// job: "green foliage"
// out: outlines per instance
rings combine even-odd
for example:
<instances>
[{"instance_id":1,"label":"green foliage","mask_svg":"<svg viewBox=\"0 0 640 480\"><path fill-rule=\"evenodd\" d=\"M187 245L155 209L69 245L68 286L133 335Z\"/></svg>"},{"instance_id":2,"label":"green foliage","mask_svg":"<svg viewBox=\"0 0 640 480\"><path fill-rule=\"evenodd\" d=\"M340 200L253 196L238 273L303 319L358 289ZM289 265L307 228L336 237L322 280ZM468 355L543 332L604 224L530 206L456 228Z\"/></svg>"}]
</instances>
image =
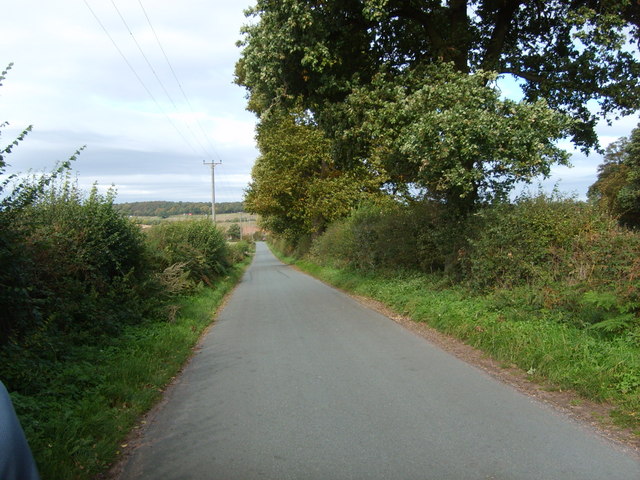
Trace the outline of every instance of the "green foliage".
<instances>
[{"instance_id":1,"label":"green foliage","mask_svg":"<svg viewBox=\"0 0 640 480\"><path fill-rule=\"evenodd\" d=\"M598 180L589 188L589 196L610 213L619 217L621 224L633 227L640 227L640 126L632 131L630 138L624 137L608 146L606 152L603 163L599 168Z\"/></svg>"},{"instance_id":2,"label":"green foliage","mask_svg":"<svg viewBox=\"0 0 640 480\"><path fill-rule=\"evenodd\" d=\"M261 225L269 231L282 236L294 244L306 235L316 235L323 231L328 223L349 213L352 208L378 188L379 184L374 175L365 169L357 169L344 172L338 169L331 160L330 152L331 144L325 139L321 130L303 113L290 113L274 110L266 116L258 127L257 141L261 153L252 170L252 180L246 193L245 204L248 211L261 215Z\"/></svg>"},{"instance_id":3,"label":"green foliage","mask_svg":"<svg viewBox=\"0 0 640 480\"><path fill-rule=\"evenodd\" d=\"M208 285L212 285L214 280L225 274L229 265L227 257L227 247L223 232L207 219L190 221L162 223L151 228L147 233L149 243L156 255L155 260L161 269L165 269L175 264L183 264L191 281L197 283L202 282Z\"/></svg>"},{"instance_id":4,"label":"green foliage","mask_svg":"<svg viewBox=\"0 0 640 480\"><path fill-rule=\"evenodd\" d=\"M260 115L277 104L289 106L301 101L303 109L310 109L327 132L339 132L342 127L331 114L330 107L343 101L355 87L368 85L376 73L386 71L401 75L421 64L452 63L456 71L473 74L482 71L518 77L524 84L525 101L534 103L542 98L553 108L578 120L571 125L574 142L586 148L598 145L594 129L598 118L632 113L640 107L640 63L631 52L638 37L639 4L625 0L605 1L543 2L531 0L519 2L490 2L484 1L407 3L400 0L328 0L320 3L297 0L278 2L260 0L246 12L252 22L243 28L242 56L236 67L236 81L249 90L249 108ZM597 113L587 107L588 101L599 106Z\"/></svg>"},{"instance_id":5,"label":"green foliage","mask_svg":"<svg viewBox=\"0 0 640 480\"><path fill-rule=\"evenodd\" d=\"M230 240L236 241L241 239L242 234L242 230L239 224L235 223L231 225L230 225L226 232L227 235Z\"/></svg>"},{"instance_id":6,"label":"green foliage","mask_svg":"<svg viewBox=\"0 0 640 480\"><path fill-rule=\"evenodd\" d=\"M180 202L158 201L147 201L145 202L138 202L118 203L114 205L116 209L126 215L133 216L155 216L166 217L174 215L186 215L190 214L199 215L211 215L211 203L207 202ZM244 211L243 202L222 202L216 204L216 213L222 214L227 213L239 213Z\"/></svg>"},{"instance_id":7,"label":"green foliage","mask_svg":"<svg viewBox=\"0 0 640 480\"><path fill-rule=\"evenodd\" d=\"M610 292L601 292L587 291L583 297L583 303L597 311L605 312L607 315L592 324L590 328L601 331L605 333L617 333L629 331L635 326L640 326L640 323L636 317L633 310L637 309L637 305L621 304L619 298L614 294Z\"/></svg>"},{"instance_id":8,"label":"green foliage","mask_svg":"<svg viewBox=\"0 0 640 480\"><path fill-rule=\"evenodd\" d=\"M405 73L376 75L369 86L355 89L336 110L342 113L345 123L353 126L344 130L342 141L355 142L363 138L369 139L367 149L370 161L381 166L389 174L389 180L396 190L419 187L425 189L428 197L445 201L455 212L468 213L477 203L504 199L518 182L529 182L537 176L548 176L551 164L568 164L568 155L555 146L554 141L563 137L569 124L565 117L550 109L543 100L532 103L501 100L498 91L490 86L495 80L495 74L480 72L469 75L455 71L452 64L437 64L416 67Z\"/></svg>"},{"instance_id":9,"label":"green foliage","mask_svg":"<svg viewBox=\"0 0 640 480\"><path fill-rule=\"evenodd\" d=\"M250 89L249 109L260 115L274 105L282 102L293 103L301 92L310 97L310 101L317 105L326 98L339 98L349 89L348 80L357 75L366 76L371 69L372 59L368 55L371 42L370 35L362 28L366 25L360 1L326 1L320 6L295 0L283 2L260 1L246 12L246 16L258 18L242 29L245 38L238 44L243 47L243 54L236 66L237 82Z\"/></svg>"},{"instance_id":10,"label":"green foliage","mask_svg":"<svg viewBox=\"0 0 640 480\"><path fill-rule=\"evenodd\" d=\"M481 210L470 223L474 230L469 242L469 247L464 258L464 265L470 282L477 288L494 287L507 288L525 283L531 283L541 279L545 281L562 278L569 273L560 262L565 261L564 252L570 249L575 236L586 229L594 219L594 210L582 203L556 196L549 198L543 194L532 197L523 197L514 204L502 204Z\"/></svg>"},{"instance_id":11,"label":"green foliage","mask_svg":"<svg viewBox=\"0 0 640 480\"><path fill-rule=\"evenodd\" d=\"M640 332L640 235L617 225L616 221L592 205L559 196L540 195L523 197L513 204L499 204L488 206L466 219L453 216L439 204L430 202L374 204L362 206L347 218L331 224L323 235L314 240L310 251L312 259L339 268L349 267L368 272L427 272L440 274L444 283L458 284L477 292L495 292L496 298L507 297L518 291L527 296L526 305L518 304L519 312L542 309L562 312L562 320L580 328L588 328L605 336L626 336ZM503 298L502 304L516 308Z\"/></svg>"},{"instance_id":12,"label":"green foliage","mask_svg":"<svg viewBox=\"0 0 640 480\"><path fill-rule=\"evenodd\" d=\"M260 0L245 13L253 20L243 28L242 55L236 66L236 82L248 89L248 108L260 117L259 143L263 144L247 199L255 212L265 212L264 227L295 242L300 235L321 233L328 223L349 213L357 193L375 186L362 187L362 179L373 180L379 190L411 199L425 198L446 203L458 216L466 216L482 203L505 199L515 184L548 175L553 164L568 164L568 155L557 147L557 140L568 135L586 152L599 145L594 128L599 119L634 113L640 106L640 63L632 52L638 36L639 5L630 1L523 2L408 2L399 0L330 0L321 2ZM524 102L501 101L495 78L506 75L518 78L523 84ZM278 129L279 148L268 151L265 131L274 132L273 119L299 127ZM297 119L282 120L287 113ZM318 180L308 184L308 175Z\"/></svg>"},{"instance_id":13,"label":"green foliage","mask_svg":"<svg viewBox=\"0 0 640 480\"><path fill-rule=\"evenodd\" d=\"M101 196L94 187L88 198L84 198L73 182L68 177L61 181L54 181L46 188L40 179L22 182L20 189L31 196L30 204L25 205L20 194L13 197L13 204L2 210L0 216L5 217L4 244L0 279L3 316L3 345L12 336L20 337L38 329L53 330L68 333L83 331L83 335L114 333L121 324L135 322L140 316L139 297L144 271L145 257L142 236L137 228L113 209L113 193Z\"/></svg>"},{"instance_id":14,"label":"green foliage","mask_svg":"<svg viewBox=\"0 0 640 480\"><path fill-rule=\"evenodd\" d=\"M87 198L83 197L76 185L68 179L54 183L27 207L11 211L12 220L6 227L12 241L6 247L13 254L2 259L4 268L0 271L0 307L2 311L2 341L0 345L0 375L10 388L23 394L33 394L45 390L49 373L58 363L69 358L75 345L92 345L119 334L126 326L139 323L148 309L146 293L150 283L147 274L145 246L139 229L113 210L111 194L101 196L95 188Z\"/></svg>"},{"instance_id":15,"label":"green foliage","mask_svg":"<svg viewBox=\"0 0 640 480\"><path fill-rule=\"evenodd\" d=\"M390 202L363 204L347 218L333 223L322 236L315 241L311 250L312 255L338 266L349 266L365 270L373 270L377 269L388 270L398 269L418 270L422 268L429 269L443 259L434 259L434 252L430 252L430 258L423 258L420 254L426 239L425 233L436 218L439 208L437 204L428 202L406 205Z\"/></svg>"},{"instance_id":16,"label":"green foliage","mask_svg":"<svg viewBox=\"0 0 640 480\"><path fill-rule=\"evenodd\" d=\"M313 256L337 266L350 266L365 270L393 270L397 269L433 272L445 271L453 275L458 269L458 258L460 250L466 245L467 239L464 234L467 227L467 222L454 216L438 202L427 201L400 203L387 198L376 203L364 203L347 218L332 223L322 235L314 241L311 250Z\"/></svg>"},{"instance_id":17,"label":"green foliage","mask_svg":"<svg viewBox=\"0 0 640 480\"><path fill-rule=\"evenodd\" d=\"M231 264L237 264L243 261L251 255L255 248L255 243L252 241L244 240L228 244L228 257Z\"/></svg>"}]
</instances>

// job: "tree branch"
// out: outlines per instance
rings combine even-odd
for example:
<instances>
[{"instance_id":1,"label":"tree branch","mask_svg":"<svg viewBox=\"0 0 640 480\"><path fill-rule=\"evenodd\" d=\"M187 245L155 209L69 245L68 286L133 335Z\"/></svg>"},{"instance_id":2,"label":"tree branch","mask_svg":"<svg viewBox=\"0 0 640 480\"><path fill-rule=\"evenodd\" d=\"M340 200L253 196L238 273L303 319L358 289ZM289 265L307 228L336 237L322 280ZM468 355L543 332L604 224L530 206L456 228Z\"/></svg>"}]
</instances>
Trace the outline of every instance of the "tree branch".
<instances>
[{"instance_id":1,"label":"tree branch","mask_svg":"<svg viewBox=\"0 0 640 480\"><path fill-rule=\"evenodd\" d=\"M528 72L526 72L510 69L506 69L499 72L500 75L508 74L516 76L528 81L538 83L548 80L546 77Z\"/></svg>"},{"instance_id":2,"label":"tree branch","mask_svg":"<svg viewBox=\"0 0 640 480\"><path fill-rule=\"evenodd\" d=\"M468 0L451 0L449 4L450 6L450 33L451 31L450 45L453 50L452 55L457 69L464 72L469 72L468 56L470 48L469 43L469 20L467 10L468 4Z\"/></svg>"},{"instance_id":3,"label":"tree branch","mask_svg":"<svg viewBox=\"0 0 640 480\"><path fill-rule=\"evenodd\" d=\"M444 46L444 40L435 27L432 14L429 13L412 6L408 2L404 2L389 13L393 16L402 17L415 21L422 26L430 41L436 51L442 51Z\"/></svg>"},{"instance_id":4,"label":"tree branch","mask_svg":"<svg viewBox=\"0 0 640 480\"><path fill-rule=\"evenodd\" d=\"M487 46L482 63L482 69L487 70L497 70L500 57L503 51L506 37L515 15L524 0L504 0L503 5L498 11L495 19L495 23L491 38Z\"/></svg>"}]
</instances>

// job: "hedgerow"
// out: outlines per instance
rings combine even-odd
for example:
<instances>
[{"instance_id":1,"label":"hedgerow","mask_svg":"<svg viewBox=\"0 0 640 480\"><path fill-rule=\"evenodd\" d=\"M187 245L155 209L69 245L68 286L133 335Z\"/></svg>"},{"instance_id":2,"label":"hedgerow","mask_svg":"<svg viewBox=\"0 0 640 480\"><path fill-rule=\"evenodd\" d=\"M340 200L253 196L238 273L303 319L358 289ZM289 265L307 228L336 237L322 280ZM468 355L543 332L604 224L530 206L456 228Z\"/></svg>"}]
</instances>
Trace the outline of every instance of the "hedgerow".
<instances>
[{"instance_id":1,"label":"hedgerow","mask_svg":"<svg viewBox=\"0 0 640 480\"><path fill-rule=\"evenodd\" d=\"M618 225L617 220L594 205L556 194L524 195L515 201L486 206L465 218L451 216L440 204L429 202L385 206L365 205L346 218L333 223L313 243L308 254L322 263L342 268L347 267L367 272L389 272L408 271L439 274L445 283L456 284L475 292L515 297L514 301L525 308L562 310L564 320L582 328L588 328L596 335L639 335L640 287L640 233Z\"/></svg>"}]
</instances>

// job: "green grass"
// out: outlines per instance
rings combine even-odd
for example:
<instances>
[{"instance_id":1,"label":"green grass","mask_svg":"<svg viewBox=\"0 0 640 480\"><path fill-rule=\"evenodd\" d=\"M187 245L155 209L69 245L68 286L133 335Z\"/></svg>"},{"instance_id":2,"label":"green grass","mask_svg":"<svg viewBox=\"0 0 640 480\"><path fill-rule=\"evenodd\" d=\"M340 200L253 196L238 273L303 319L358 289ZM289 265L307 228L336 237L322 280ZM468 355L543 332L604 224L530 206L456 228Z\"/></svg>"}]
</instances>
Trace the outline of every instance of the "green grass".
<instances>
[{"instance_id":1,"label":"green grass","mask_svg":"<svg viewBox=\"0 0 640 480\"><path fill-rule=\"evenodd\" d=\"M574 390L587 399L612 402L615 406L613 420L624 426L640 430L640 346L636 339L626 336L606 336L572 325L569 315L561 311L529 307L523 299L521 306L504 305L496 299L497 295L478 295L460 286L446 286L439 277L422 274L399 274L391 275L371 274L319 265L308 260L301 261L279 255L283 261L295 264L309 273L341 289L381 301L400 314L406 315L419 322L425 322L442 332L452 335L480 349L502 363L516 365L531 375L532 379L549 382L559 388ZM525 295L521 292L510 292L515 295Z\"/></svg>"},{"instance_id":2,"label":"green grass","mask_svg":"<svg viewBox=\"0 0 640 480\"><path fill-rule=\"evenodd\" d=\"M88 479L103 471L118 457L120 446L140 416L147 411L159 400L162 390L180 370L191 355L193 347L206 327L210 325L224 297L236 284L249 262L248 258L233 269L232 273L213 288L202 288L196 295L178 300L179 311L174 321L156 321L126 329L124 334L112 340L108 345L77 347L64 363L59 363L49 373L48 389L33 396L11 394L43 479Z\"/></svg>"}]
</instances>

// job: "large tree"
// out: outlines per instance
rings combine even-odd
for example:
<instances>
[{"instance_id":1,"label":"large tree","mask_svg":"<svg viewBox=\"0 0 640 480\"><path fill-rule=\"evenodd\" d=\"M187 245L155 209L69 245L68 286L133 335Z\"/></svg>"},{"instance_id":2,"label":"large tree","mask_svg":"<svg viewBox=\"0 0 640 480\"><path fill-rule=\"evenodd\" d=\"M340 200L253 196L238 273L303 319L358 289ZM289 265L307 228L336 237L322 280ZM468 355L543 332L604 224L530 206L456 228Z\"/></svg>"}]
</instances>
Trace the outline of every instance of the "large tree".
<instances>
[{"instance_id":1,"label":"large tree","mask_svg":"<svg viewBox=\"0 0 640 480\"><path fill-rule=\"evenodd\" d=\"M247 211L261 215L262 226L273 233L281 235L294 244L303 236L321 233L328 223L347 214L362 201L379 191L380 186L378 178L365 168L360 168L343 171L336 169L330 154L331 144L307 114L297 111L273 110L258 126L257 142L261 153L252 170L252 180L246 192L245 207Z\"/></svg>"},{"instance_id":2,"label":"large tree","mask_svg":"<svg viewBox=\"0 0 640 480\"><path fill-rule=\"evenodd\" d=\"M493 190L491 197L506 193L517 181L529 181L535 174L547 174L552 163L567 161L552 145L552 141L565 134L586 151L599 146L594 129L597 120L630 113L640 108L640 64L632 53L632 44L638 41L640 5L629 0L540 1L536 0L260 0L248 13L253 22L244 29L243 50L236 69L236 81L248 89L250 110L263 117L275 108L301 106L308 111L330 140L336 167L349 170L380 157L392 191L426 189L430 195L448 201L458 198L464 211L483 198L482 191ZM498 102L496 75L511 75L521 80L525 100L519 105ZM440 104L424 97L425 85L440 84ZM525 139L529 153L512 142ZM563 121L549 109L572 121ZM464 126L463 117L475 125ZM487 101L473 101L473 95Z\"/></svg>"},{"instance_id":3,"label":"large tree","mask_svg":"<svg viewBox=\"0 0 640 480\"><path fill-rule=\"evenodd\" d=\"M608 146L604 158L604 162L600 166L597 180L589 189L589 197L597 202L612 214L618 216L622 224L633 227L640 227L640 125L631 132L631 137L623 137Z\"/></svg>"},{"instance_id":4,"label":"large tree","mask_svg":"<svg viewBox=\"0 0 640 480\"><path fill-rule=\"evenodd\" d=\"M452 62L459 72L472 73L481 70L512 75L522 80L525 98L531 102L543 97L554 108L578 119L573 131L574 139L581 146L592 147L598 143L594 128L597 118L630 113L640 108L640 64L629 47L640 40L640 3L629 0L576 0L570 1L502 0L258 0L256 6L246 12L255 21L244 28L243 51L237 70L237 81L249 90L251 98L250 108L259 113L276 103L302 98L306 106L318 114L327 102L342 101L354 86L368 83L382 66L399 72L425 62ZM591 99L599 103L599 111L592 112L586 106Z\"/></svg>"},{"instance_id":5,"label":"large tree","mask_svg":"<svg viewBox=\"0 0 640 480\"><path fill-rule=\"evenodd\" d=\"M446 65L431 65L421 71L413 71L395 78L379 74L367 88L356 88L339 107L343 115L349 117L350 112L365 112L341 134L342 143L353 145L365 137L369 145L367 158L385 172L388 186L407 195L419 188L431 199L445 202L457 213L467 214L479 201L488 202L504 199L517 182L528 182L540 175L548 176L552 163L568 164L568 154L557 147L553 140L558 140L571 124L565 116L549 109L544 99L530 103L500 99L498 91L485 85L495 77L489 73L462 75Z\"/></svg>"}]
</instances>

